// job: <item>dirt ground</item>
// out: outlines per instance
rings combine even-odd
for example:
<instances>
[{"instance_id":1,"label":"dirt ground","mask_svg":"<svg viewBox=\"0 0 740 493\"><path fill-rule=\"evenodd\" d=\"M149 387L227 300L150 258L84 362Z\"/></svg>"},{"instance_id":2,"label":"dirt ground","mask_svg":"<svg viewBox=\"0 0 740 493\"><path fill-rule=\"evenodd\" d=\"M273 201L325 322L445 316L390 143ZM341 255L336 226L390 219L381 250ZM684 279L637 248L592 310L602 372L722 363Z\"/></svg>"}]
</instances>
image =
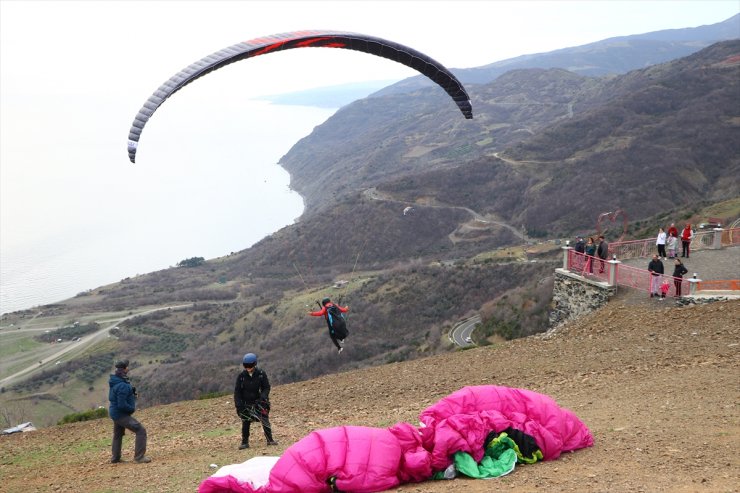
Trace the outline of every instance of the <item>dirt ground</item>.
<instances>
[{"instance_id":1,"label":"dirt ground","mask_svg":"<svg viewBox=\"0 0 740 493\"><path fill-rule=\"evenodd\" d=\"M252 448L239 452L239 426L230 397L174 404L141 410L136 415L148 429L150 464L110 464L110 419L64 425L0 438L0 492L179 492L192 491L219 466L241 462L256 455L276 455L314 429L346 424L386 427L401 420L416 424L419 412L436 400L466 385L493 384L526 388L552 396L561 405L574 411L588 426L596 439L593 447L566 454L554 461L519 466L508 476L488 481L464 479L400 485L395 492L488 492L492 491L601 492L731 492L740 490L740 434L738 405L740 394L740 300L677 308L672 302L647 302L620 295L604 308L545 335L418 360L340 374L273 388L271 421L280 447L267 448L261 433L253 431ZM124 458L130 460L134 450L131 435L124 440ZM269 360L263 364L269 375Z\"/></svg>"}]
</instances>

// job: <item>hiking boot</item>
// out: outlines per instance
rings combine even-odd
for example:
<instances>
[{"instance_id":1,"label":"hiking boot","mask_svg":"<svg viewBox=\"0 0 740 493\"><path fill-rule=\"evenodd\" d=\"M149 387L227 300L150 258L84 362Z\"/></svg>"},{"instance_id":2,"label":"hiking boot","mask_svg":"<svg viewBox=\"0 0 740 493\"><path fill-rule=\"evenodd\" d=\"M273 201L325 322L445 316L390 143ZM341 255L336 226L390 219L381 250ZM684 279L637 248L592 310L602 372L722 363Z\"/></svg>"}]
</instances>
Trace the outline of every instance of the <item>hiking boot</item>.
<instances>
[{"instance_id":1,"label":"hiking boot","mask_svg":"<svg viewBox=\"0 0 740 493\"><path fill-rule=\"evenodd\" d=\"M343 351L343 347L340 347L338 350L338 354L342 354L340 353Z\"/></svg>"},{"instance_id":2,"label":"hiking boot","mask_svg":"<svg viewBox=\"0 0 740 493\"><path fill-rule=\"evenodd\" d=\"M249 445L250 444L242 442L238 448L240 450L241 450L249 448Z\"/></svg>"},{"instance_id":3,"label":"hiking boot","mask_svg":"<svg viewBox=\"0 0 740 493\"><path fill-rule=\"evenodd\" d=\"M143 457L136 459L134 459L134 462L138 464L149 463L151 462L151 458L147 457L148 456L143 456Z\"/></svg>"},{"instance_id":4,"label":"hiking boot","mask_svg":"<svg viewBox=\"0 0 740 493\"><path fill-rule=\"evenodd\" d=\"M126 462L125 461L119 458L120 459L111 459L111 464L115 464L120 463Z\"/></svg>"},{"instance_id":5,"label":"hiking boot","mask_svg":"<svg viewBox=\"0 0 740 493\"><path fill-rule=\"evenodd\" d=\"M278 445L278 442L274 440L269 440L271 441L267 441L267 445L270 446L274 446Z\"/></svg>"}]
</instances>

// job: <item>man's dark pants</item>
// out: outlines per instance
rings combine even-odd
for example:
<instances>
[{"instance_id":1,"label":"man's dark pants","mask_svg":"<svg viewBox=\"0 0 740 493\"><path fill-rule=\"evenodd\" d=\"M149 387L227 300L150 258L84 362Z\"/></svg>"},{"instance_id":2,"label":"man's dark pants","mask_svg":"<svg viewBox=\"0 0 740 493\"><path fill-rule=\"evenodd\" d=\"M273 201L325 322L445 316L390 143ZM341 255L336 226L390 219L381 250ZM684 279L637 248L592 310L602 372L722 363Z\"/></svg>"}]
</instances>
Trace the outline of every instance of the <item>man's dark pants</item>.
<instances>
[{"instance_id":1,"label":"man's dark pants","mask_svg":"<svg viewBox=\"0 0 740 493\"><path fill-rule=\"evenodd\" d=\"M146 452L147 438L146 430L143 425L130 415L119 418L113 421L112 461L116 462L121 460L121 453L123 437L127 429L136 434L135 443L135 451L134 460L138 460L144 457Z\"/></svg>"}]
</instances>

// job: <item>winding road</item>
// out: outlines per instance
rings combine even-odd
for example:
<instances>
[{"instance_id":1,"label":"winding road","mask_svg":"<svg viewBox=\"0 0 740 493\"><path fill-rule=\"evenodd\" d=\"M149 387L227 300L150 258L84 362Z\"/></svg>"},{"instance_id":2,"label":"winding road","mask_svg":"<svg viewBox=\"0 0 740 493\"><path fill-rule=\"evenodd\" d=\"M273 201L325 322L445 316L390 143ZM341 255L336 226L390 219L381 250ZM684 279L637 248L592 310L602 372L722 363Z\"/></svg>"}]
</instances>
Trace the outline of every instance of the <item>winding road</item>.
<instances>
[{"instance_id":1,"label":"winding road","mask_svg":"<svg viewBox=\"0 0 740 493\"><path fill-rule=\"evenodd\" d=\"M125 320L163 310L175 309L189 307L194 304L187 304L161 307L147 310L126 316L112 321L108 321L108 325L93 333L85 336L77 341L72 341L66 344L58 351L19 371L0 380L0 387L8 385L19 378L25 375L41 368L46 364L58 359L71 351L79 351L107 338L111 329L112 329ZM19 329L8 333L14 334L23 331L29 331L52 330L54 329Z\"/></svg>"},{"instance_id":2,"label":"winding road","mask_svg":"<svg viewBox=\"0 0 740 493\"><path fill-rule=\"evenodd\" d=\"M471 335L476 326L482 322L480 315L475 315L461 321L451 329L448 335L451 342L462 348L473 346L476 345L472 342Z\"/></svg>"},{"instance_id":3,"label":"winding road","mask_svg":"<svg viewBox=\"0 0 740 493\"><path fill-rule=\"evenodd\" d=\"M373 200L391 202L415 208L420 208L424 207L431 208L442 208L463 210L467 212L472 216L474 220L487 224L491 224L509 229L516 237L526 242L530 240L528 236L513 226L503 222L486 217L471 209L463 206L458 206L446 204L435 201L430 204L420 204L396 199L386 194L379 192L376 187L372 187L363 192L365 196Z\"/></svg>"}]
</instances>

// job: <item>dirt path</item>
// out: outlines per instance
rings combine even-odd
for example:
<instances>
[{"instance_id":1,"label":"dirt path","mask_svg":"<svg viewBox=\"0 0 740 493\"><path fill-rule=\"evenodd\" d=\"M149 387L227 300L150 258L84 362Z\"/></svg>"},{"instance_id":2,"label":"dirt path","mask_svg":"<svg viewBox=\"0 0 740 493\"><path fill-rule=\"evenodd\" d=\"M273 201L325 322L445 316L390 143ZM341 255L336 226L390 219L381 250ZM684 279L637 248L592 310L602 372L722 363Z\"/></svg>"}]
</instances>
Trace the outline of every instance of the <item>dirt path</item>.
<instances>
[{"instance_id":1,"label":"dirt path","mask_svg":"<svg viewBox=\"0 0 740 493\"><path fill-rule=\"evenodd\" d=\"M412 207L444 208L462 210L470 214L474 221L488 225L493 225L505 228L509 230L518 238L526 242L531 240L528 236L520 230L509 224L479 213L467 207L447 204L434 200L427 204L420 204L396 199L389 195L378 191L377 189L373 187L364 191L364 195L373 200L379 200L397 203ZM450 236L451 241L456 242L455 231ZM466 225L461 225L459 229Z\"/></svg>"}]
</instances>

